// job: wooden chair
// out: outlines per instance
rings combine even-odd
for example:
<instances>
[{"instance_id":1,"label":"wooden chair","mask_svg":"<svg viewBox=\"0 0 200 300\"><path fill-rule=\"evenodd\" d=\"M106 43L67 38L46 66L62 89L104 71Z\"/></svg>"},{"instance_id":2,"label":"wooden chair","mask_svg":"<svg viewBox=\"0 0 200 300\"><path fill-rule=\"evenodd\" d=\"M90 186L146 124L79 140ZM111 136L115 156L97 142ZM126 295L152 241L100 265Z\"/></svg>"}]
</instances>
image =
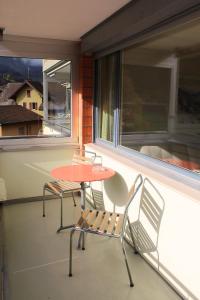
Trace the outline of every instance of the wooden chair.
<instances>
[{"instance_id":1,"label":"wooden chair","mask_svg":"<svg viewBox=\"0 0 200 300\"><path fill-rule=\"evenodd\" d=\"M66 194L71 193L73 200L74 206L76 206L75 198L73 193L81 191L81 187L79 183L73 182L68 182L60 180L57 181L53 181L45 183L43 189L43 217L47 216L46 215L45 208L45 202L46 192L48 192L54 195L59 198L61 202L60 222L60 226L57 231L61 231L63 228L63 198ZM93 164L95 160L96 157L96 153L84 150L78 151L79 152L75 151L72 160L72 164ZM87 187L85 188L90 187L89 183Z\"/></svg>"},{"instance_id":2,"label":"wooden chair","mask_svg":"<svg viewBox=\"0 0 200 300\"><path fill-rule=\"evenodd\" d=\"M125 260L127 270L131 287L135 286L134 285L132 279L132 278L127 259L126 251L124 245L124 240L127 223L130 227L130 223L128 213L129 207L134 198L141 186L143 181L142 176L138 175L134 182L134 183L129 193L129 197L128 203L125 209L124 214L115 213L93 209L87 209L81 212L81 216L76 225L71 229L70 238L70 246L69 269L69 276L72 277L72 243L73 235L75 231L79 231L83 233L90 233L95 234L101 236L106 236L120 239Z\"/></svg>"}]
</instances>

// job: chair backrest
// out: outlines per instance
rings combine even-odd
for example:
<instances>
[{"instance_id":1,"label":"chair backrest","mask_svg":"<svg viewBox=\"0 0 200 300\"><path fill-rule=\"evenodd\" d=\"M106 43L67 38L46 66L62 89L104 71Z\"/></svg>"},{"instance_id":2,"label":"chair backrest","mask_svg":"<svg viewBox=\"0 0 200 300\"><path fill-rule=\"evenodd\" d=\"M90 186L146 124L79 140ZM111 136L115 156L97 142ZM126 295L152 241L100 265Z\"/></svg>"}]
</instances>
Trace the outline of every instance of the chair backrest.
<instances>
[{"instance_id":1,"label":"chair backrest","mask_svg":"<svg viewBox=\"0 0 200 300\"><path fill-rule=\"evenodd\" d=\"M136 194L139 190L142 185L143 181L142 175L140 174L138 174L135 180L128 193L128 201L125 211L127 211L132 202L135 197Z\"/></svg>"},{"instance_id":2,"label":"chair backrest","mask_svg":"<svg viewBox=\"0 0 200 300\"><path fill-rule=\"evenodd\" d=\"M104 212L105 208L103 194L103 188L100 190L94 189L91 185L91 192L92 196L90 201L88 201L91 206L95 209L99 210L103 210Z\"/></svg>"},{"instance_id":3,"label":"chair backrest","mask_svg":"<svg viewBox=\"0 0 200 300\"><path fill-rule=\"evenodd\" d=\"M128 202L125 209L124 214L123 228L122 231L124 234L126 225L128 215L128 211L130 206L132 202L135 198L136 194L138 193L142 185L143 181L142 175L140 174L138 174L135 180L134 181L134 182L129 191L128 196Z\"/></svg>"},{"instance_id":4,"label":"chair backrest","mask_svg":"<svg viewBox=\"0 0 200 300\"><path fill-rule=\"evenodd\" d=\"M157 189L148 178L145 178L142 189L140 200L139 210L137 223L136 238L136 243L138 243L140 251L145 252L149 252L157 250L159 234L160 226L165 206L164 200L160 193Z\"/></svg>"},{"instance_id":5,"label":"chair backrest","mask_svg":"<svg viewBox=\"0 0 200 300\"><path fill-rule=\"evenodd\" d=\"M81 150L79 149L77 150L75 150L72 160L72 163L75 164L93 164L95 160L96 156L96 153L89 151L81 149Z\"/></svg>"}]
</instances>

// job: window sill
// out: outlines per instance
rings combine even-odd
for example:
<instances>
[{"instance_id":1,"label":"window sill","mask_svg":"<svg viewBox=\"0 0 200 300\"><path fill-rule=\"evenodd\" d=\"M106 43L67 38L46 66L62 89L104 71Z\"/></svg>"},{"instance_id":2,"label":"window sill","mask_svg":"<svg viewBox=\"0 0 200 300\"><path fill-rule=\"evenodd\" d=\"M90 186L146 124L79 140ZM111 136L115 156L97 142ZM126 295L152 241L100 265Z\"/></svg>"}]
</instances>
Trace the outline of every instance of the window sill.
<instances>
[{"instance_id":1,"label":"window sill","mask_svg":"<svg viewBox=\"0 0 200 300\"><path fill-rule=\"evenodd\" d=\"M153 158L133 150L130 150L124 147L119 147L115 148L101 142L96 141L96 144L88 144L87 147L91 150L96 152L100 155L104 155L111 159L116 161L128 168L132 168L143 174L146 176L156 180L182 193L186 194L196 200L199 199L200 185L199 186L200 179L200 175L181 168L175 166L165 162Z\"/></svg>"},{"instance_id":2,"label":"window sill","mask_svg":"<svg viewBox=\"0 0 200 300\"><path fill-rule=\"evenodd\" d=\"M78 144L78 143L77 139L73 138L65 137L43 137L41 138L18 138L4 139L0 140L0 151L15 151L39 149L46 149L65 146L68 147L72 147L77 148Z\"/></svg>"}]
</instances>

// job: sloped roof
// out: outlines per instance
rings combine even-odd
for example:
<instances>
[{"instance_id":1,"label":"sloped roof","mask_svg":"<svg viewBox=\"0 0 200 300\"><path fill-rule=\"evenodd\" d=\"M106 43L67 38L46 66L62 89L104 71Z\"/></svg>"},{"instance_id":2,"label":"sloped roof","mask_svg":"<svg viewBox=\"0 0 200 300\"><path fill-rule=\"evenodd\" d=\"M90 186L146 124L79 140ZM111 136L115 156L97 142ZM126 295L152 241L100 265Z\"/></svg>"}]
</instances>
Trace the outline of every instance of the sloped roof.
<instances>
[{"instance_id":1,"label":"sloped roof","mask_svg":"<svg viewBox=\"0 0 200 300\"><path fill-rule=\"evenodd\" d=\"M6 101L11 98L12 95L18 90L20 89L23 84L24 83L7 83L6 87L5 85L4 88L2 90L2 95L1 93L0 101L2 102Z\"/></svg>"},{"instance_id":2,"label":"sloped roof","mask_svg":"<svg viewBox=\"0 0 200 300\"><path fill-rule=\"evenodd\" d=\"M21 89L26 85L33 89L35 89L40 93L41 97L43 93L43 88L41 83L39 82L34 81L30 81L26 80L26 81L18 83L8 83L4 88L2 91L1 97L0 98L0 102L3 102L8 100L14 98Z\"/></svg>"},{"instance_id":3,"label":"sloped roof","mask_svg":"<svg viewBox=\"0 0 200 300\"><path fill-rule=\"evenodd\" d=\"M43 88L40 82L33 81L29 81L27 80L20 84L17 89L15 91L14 90L12 94L10 94L10 98L15 97L20 90L25 86L27 85L28 86L33 89L36 89L40 94L41 96L43 93Z\"/></svg>"},{"instance_id":4,"label":"sloped roof","mask_svg":"<svg viewBox=\"0 0 200 300\"><path fill-rule=\"evenodd\" d=\"M0 106L0 124L3 125L8 124L12 124L24 122L39 121L43 120L42 119L39 115L19 105L3 105L5 106Z\"/></svg>"}]
</instances>

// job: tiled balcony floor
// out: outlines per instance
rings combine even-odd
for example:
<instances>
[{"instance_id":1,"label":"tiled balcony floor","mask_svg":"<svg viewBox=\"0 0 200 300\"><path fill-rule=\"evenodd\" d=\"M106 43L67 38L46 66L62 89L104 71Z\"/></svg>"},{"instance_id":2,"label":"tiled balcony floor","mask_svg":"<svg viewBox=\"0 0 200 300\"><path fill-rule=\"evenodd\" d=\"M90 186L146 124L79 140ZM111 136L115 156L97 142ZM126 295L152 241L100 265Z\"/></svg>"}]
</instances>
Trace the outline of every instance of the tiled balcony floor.
<instances>
[{"instance_id":1,"label":"tiled balcony floor","mask_svg":"<svg viewBox=\"0 0 200 300\"><path fill-rule=\"evenodd\" d=\"M5 206L3 207L5 248L6 272L5 284L6 286L6 300L64 300L68 299L73 300L87 300L93 299L98 300L107 299L123 300L127 299L150 300L175 300L180 299L178 296L139 255L134 255L132 249L128 246L126 247L135 285L134 289L129 287L127 274L120 246L118 240L92 235L88 235L86 239L86 251L76 250L77 235L74 236L73 259L73 270L74 276L70 279L68 275L69 232L63 232L57 235L56 230L59 224L59 200L47 201L47 218L42 218L42 202L35 202ZM64 200L65 216L65 220L69 223L73 222L73 218L78 214L79 208L74 208L70 198Z\"/></svg>"}]
</instances>

